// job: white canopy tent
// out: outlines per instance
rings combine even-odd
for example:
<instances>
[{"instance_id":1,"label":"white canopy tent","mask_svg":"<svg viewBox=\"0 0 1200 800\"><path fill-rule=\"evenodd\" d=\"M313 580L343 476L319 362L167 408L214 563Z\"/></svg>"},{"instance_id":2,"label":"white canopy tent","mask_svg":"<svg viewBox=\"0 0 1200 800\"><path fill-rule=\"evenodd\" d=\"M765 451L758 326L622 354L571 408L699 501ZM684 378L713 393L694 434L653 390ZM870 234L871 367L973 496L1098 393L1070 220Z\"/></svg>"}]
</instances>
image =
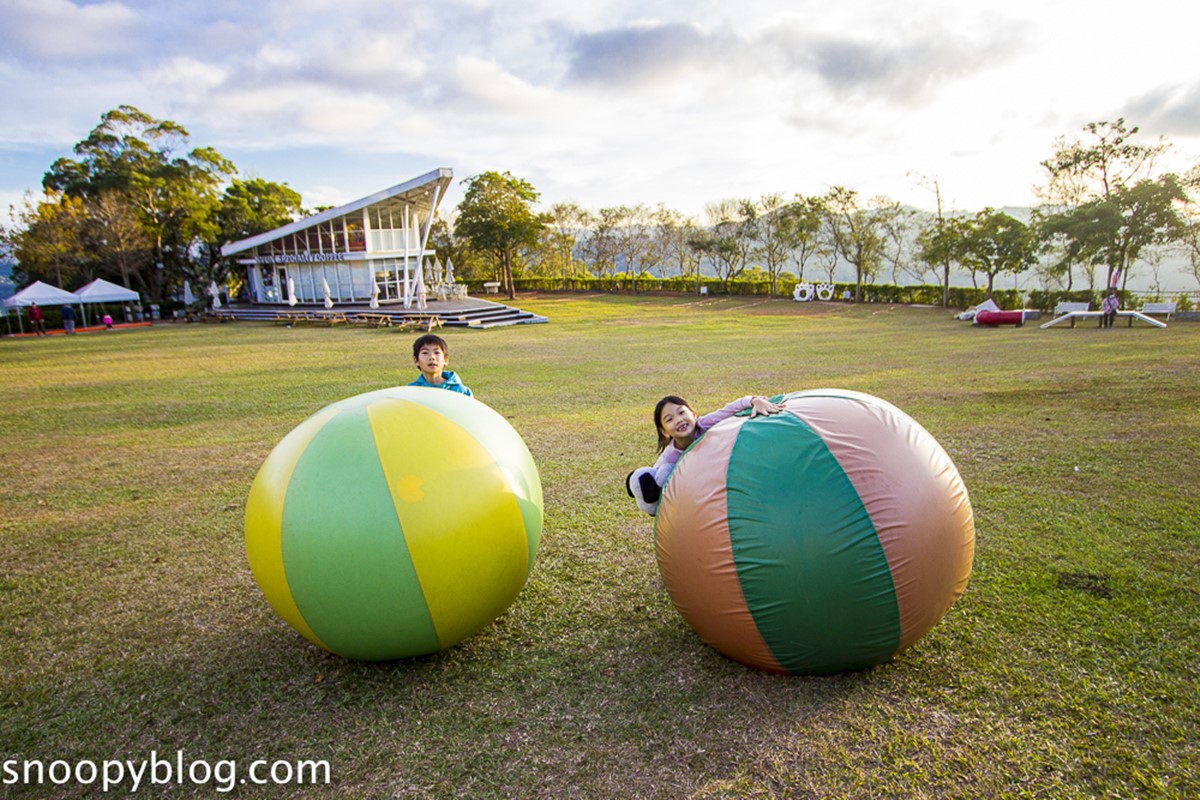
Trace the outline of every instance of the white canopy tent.
<instances>
[{"instance_id":1,"label":"white canopy tent","mask_svg":"<svg viewBox=\"0 0 1200 800\"><path fill-rule=\"evenodd\" d=\"M16 310L20 330L23 334L23 322L20 309L36 304L40 306L52 306L73 305L80 302L77 295L41 281L36 281L3 301L6 319L10 308Z\"/></svg>"},{"instance_id":2,"label":"white canopy tent","mask_svg":"<svg viewBox=\"0 0 1200 800\"><path fill-rule=\"evenodd\" d=\"M45 306L74 304L78 302L78 297L72 293L41 281L36 281L2 302L6 308L21 308L36 304Z\"/></svg>"},{"instance_id":3,"label":"white canopy tent","mask_svg":"<svg viewBox=\"0 0 1200 800\"><path fill-rule=\"evenodd\" d=\"M139 302L139 293L103 279L97 278L74 293L83 311L83 304L93 304ZM86 317L83 323L87 324Z\"/></svg>"}]
</instances>

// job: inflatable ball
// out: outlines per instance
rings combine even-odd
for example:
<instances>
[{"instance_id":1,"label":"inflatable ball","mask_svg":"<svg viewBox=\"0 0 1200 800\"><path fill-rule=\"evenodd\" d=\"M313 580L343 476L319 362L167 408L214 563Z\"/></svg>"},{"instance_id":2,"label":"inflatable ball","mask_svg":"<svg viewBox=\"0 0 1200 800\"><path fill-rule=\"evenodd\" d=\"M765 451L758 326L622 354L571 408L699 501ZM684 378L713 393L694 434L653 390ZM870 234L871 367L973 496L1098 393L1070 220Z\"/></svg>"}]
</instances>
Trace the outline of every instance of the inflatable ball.
<instances>
[{"instance_id":1,"label":"inflatable ball","mask_svg":"<svg viewBox=\"0 0 1200 800\"><path fill-rule=\"evenodd\" d=\"M880 398L844 390L812 390L784 396L785 412L767 417L735 417L716 425L683 454L666 485L656 519L656 545L659 567L674 605L701 638L727 656L764 670L801 674L826 674L863 668L887 661L930 630L964 591L971 569L974 541L973 517L967 491L951 459L931 435L908 415Z\"/></svg>"},{"instance_id":2,"label":"inflatable ball","mask_svg":"<svg viewBox=\"0 0 1200 800\"><path fill-rule=\"evenodd\" d=\"M504 612L520 592L535 560L542 524L542 492L536 465L521 438L504 418L480 402L453 392L417 387L398 387L363 394L330 405L299 425L276 446L259 470L248 497L245 516L246 549L254 578L272 607L292 627L317 645L354 660L388 660L437 652L471 636Z\"/></svg>"}]
</instances>

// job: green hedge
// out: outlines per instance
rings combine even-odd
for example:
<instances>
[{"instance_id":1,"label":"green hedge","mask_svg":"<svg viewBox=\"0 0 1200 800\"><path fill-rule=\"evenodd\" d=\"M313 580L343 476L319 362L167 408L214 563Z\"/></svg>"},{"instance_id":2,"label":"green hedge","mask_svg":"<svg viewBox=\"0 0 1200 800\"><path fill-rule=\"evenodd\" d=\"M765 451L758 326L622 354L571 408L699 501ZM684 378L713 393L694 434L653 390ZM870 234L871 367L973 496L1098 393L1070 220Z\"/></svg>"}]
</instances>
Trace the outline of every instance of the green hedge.
<instances>
[{"instance_id":1,"label":"green hedge","mask_svg":"<svg viewBox=\"0 0 1200 800\"><path fill-rule=\"evenodd\" d=\"M524 277L516 279L516 289L521 291L632 292L664 292L696 294L700 287L707 287L708 295L755 296L770 296L770 283L766 280L735 280L730 282L727 290L724 282L714 277L677 277L661 278L648 274L640 275L635 281L630 275L619 274L605 277L579 276L566 278L556 277ZM898 286L889 283L863 286L864 302L909 304L942 305L943 289L940 285L920 285ZM964 308L976 305L986 299L986 290L967 287L950 287L950 307ZM996 302L1007 309L1021 307L1016 290L994 291ZM776 297L790 298L797 283L795 277L789 274L778 279ZM841 301L847 291L852 299L855 293L854 283L834 283L833 299ZM470 281L469 288L473 294L483 293L482 282ZM806 281L817 285L825 281Z\"/></svg>"}]
</instances>

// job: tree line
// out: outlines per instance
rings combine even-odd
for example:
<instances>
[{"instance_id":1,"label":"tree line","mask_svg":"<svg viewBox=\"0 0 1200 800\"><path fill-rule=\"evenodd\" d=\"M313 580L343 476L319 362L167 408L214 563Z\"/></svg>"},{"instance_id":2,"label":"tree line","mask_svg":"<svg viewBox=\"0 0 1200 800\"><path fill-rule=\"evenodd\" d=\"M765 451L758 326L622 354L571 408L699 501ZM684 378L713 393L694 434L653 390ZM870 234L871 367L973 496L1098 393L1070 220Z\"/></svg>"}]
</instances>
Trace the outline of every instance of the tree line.
<instances>
[{"instance_id":1,"label":"tree line","mask_svg":"<svg viewBox=\"0 0 1200 800\"><path fill-rule=\"evenodd\" d=\"M239 279L220 256L221 245L285 225L303 214L300 194L286 185L257 178L241 179L232 163L210 147L189 148L188 130L173 121L159 120L127 104L104 114L99 124L73 148L74 157L58 158L43 176L41 197L27 195L21 207L11 209L11 225L0 228L0 241L17 264L13 278L20 284L40 278L62 288L78 287L97 277L109 278L157 303L178 292L187 279L199 288Z\"/></svg>"},{"instance_id":2,"label":"tree line","mask_svg":"<svg viewBox=\"0 0 1200 800\"><path fill-rule=\"evenodd\" d=\"M765 280L774 295L785 272L801 281L815 277L832 282L841 264L853 269L856 300L876 281L941 285L943 305L949 305L952 273L965 273L990 296L998 276L1035 270L1043 289L1073 292L1079 279L1091 290L1113 286L1123 289L1138 270L1149 269L1156 285L1159 267L1168 256L1184 257L1200 282L1200 210L1190 194L1200 183L1200 166L1183 175L1157 169L1170 146L1163 138L1150 145L1133 141L1139 130L1120 120L1086 125L1083 138L1056 140L1052 156L1041 163L1047 180L1038 190L1041 202L1025 220L991 207L972 213L945 211L937 179L928 179L937 201L935 213L921 212L884 197L864 199L854 190L840 185L819 196L768 194L756 199L728 199L706 205L702 222L661 206L625 205L590 211L568 201L538 212L539 193L527 182L506 173L488 172L468 179L468 190L453 226L443 222L436 240L440 251L473 268L493 271L512 297L515 277L559 278L565 288L577 276L623 277L635 291L639 278L699 277L704 266L726 287L737 279Z\"/></svg>"},{"instance_id":3,"label":"tree line","mask_svg":"<svg viewBox=\"0 0 1200 800\"><path fill-rule=\"evenodd\" d=\"M518 278L556 278L566 287L573 278L621 276L636 290L639 279L713 275L727 289L736 280L764 280L775 295L782 278L833 280L842 264L853 269L857 300L876 281L941 285L943 305L949 305L951 274L964 273L990 294L998 276L1035 270L1043 288L1072 291L1078 279L1091 289L1125 285L1138 270L1156 271L1167 256L1183 256L1200 282L1200 215L1191 194L1200 183L1200 166L1182 175L1158 169L1170 146L1164 138L1149 144L1134 140L1139 130L1120 120L1086 125L1082 137L1056 139L1051 156L1041 163L1047 179L1027 220L990 207L972 214L944 209L937 179L926 179L937 201L935 212L918 211L883 197L865 199L852 189L840 185L819 196L773 194L708 203L702 220L663 206L621 205L591 211L569 201L540 209L540 193L527 181L505 172L486 172L464 179L464 199L449 213L439 213L430 240L442 261L451 261L462 279L497 279L512 298ZM43 177L42 194L11 210L12 224L0 229L0 241L17 263L17 281L43 279L63 287L107 277L158 303L177 293L186 279L201 287L213 282L235 289L244 278L219 256L221 245L271 230L306 215L299 194L283 183L240 178L234 165L210 147L191 148L187 130L171 120L158 120L129 105L109 111L69 157L57 159Z\"/></svg>"}]
</instances>

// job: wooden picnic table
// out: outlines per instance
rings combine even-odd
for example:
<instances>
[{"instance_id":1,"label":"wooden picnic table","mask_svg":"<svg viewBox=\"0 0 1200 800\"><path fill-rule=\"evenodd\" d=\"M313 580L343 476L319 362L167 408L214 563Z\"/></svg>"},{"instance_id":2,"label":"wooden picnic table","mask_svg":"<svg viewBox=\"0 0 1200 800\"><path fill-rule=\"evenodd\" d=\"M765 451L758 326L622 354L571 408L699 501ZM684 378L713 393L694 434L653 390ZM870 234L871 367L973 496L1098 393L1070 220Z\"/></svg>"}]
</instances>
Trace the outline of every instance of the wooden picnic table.
<instances>
[{"instance_id":1,"label":"wooden picnic table","mask_svg":"<svg viewBox=\"0 0 1200 800\"><path fill-rule=\"evenodd\" d=\"M423 313L406 313L400 320L393 323L397 326L403 329L423 330L427 332L431 331L436 327L442 327L442 320L440 315L435 313L421 314Z\"/></svg>"},{"instance_id":2,"label":"wooden picnic table","mask_svg":"<svg viewBox=\"0 0 1200 800\"><path fill-rule=\"evenodd\" d=\"M308 320L308 312L303 310L281 310L276 312L274 319L274 324L278 324L284 322L291 324Z\"/></svg>"},{"instance_id":3,"label":"wooden picnic table","mask_svg":"<svg viewBox=\"0 0 1200 800\"><path fill-rule=\"evenodd\" d=\"M329 311L321 312L317 312L313 312L315 320L324 322L331 327L337 324L349 322L344 311Z\"/></svg>"},{"instance_id":4,"label":"wooden picnic table","mask_svg":"<svg viewBox=\"0 0 1200 800\"><path fill-rule=\"evenodd\" d=\"M357 324L364 324L371 328L382 327L389 327L394 323L390 314L365 312L359 312L350 317L351 322Z\"/></svg>"}]
</instances>

